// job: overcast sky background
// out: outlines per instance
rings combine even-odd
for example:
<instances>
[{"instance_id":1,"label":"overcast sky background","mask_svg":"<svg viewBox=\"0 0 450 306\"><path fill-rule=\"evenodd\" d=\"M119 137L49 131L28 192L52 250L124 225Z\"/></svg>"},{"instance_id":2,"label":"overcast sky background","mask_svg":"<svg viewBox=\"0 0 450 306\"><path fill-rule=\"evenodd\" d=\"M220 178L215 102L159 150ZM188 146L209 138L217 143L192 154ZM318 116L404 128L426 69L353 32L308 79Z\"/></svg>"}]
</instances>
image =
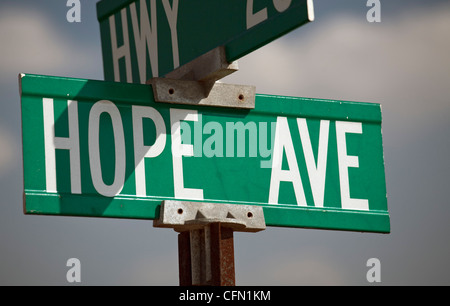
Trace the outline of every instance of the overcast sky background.
<instances>
[{"instance_id":1,"label":"overcast sky background","mask_svg":"<svg viewBox=\"0 0 450 306\"><path fill-rule=\"evenodd\" d=\"M391 235L304 229L270 228L257 234L235 233L236 285L370 285L366 279L366 261L374 256L381 261L381 285L450 285L450 225L449 174L450 167L450 1L381 0L381 23L369 23L366 19L366 0L314 0L316 20L239 60L239 71L223 80L232 83L255 85L260 93L381 103L383 112L383 136L389 211L391 216ZM66 0L1 0L0 5L0 285L66 285L67 259L75 257L81 260L81 285L178 285L177 235L173 230L153 228L151 221L24 215L22 209L23 188L20 101L17 76L21 72L103 80L103 75L99 28L94 0L81 0L81 23L67 23Z\"/></svg>"}]
</instances>

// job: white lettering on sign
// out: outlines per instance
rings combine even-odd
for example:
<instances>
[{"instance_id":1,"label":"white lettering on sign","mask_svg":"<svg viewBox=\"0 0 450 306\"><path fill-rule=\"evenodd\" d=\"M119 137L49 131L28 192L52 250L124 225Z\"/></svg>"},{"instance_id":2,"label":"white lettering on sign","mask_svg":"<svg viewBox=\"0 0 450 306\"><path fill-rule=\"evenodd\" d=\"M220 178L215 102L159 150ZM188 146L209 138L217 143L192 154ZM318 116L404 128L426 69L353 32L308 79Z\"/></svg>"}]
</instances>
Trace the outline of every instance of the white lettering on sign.
<instances>
[{"instance_id":1,"label":"white lettering on sign","mask_svg":"<svg viewBox=\"0 0 450 306\"><path fill-rule=\"evenodd\" d=\"M169 0L163 0L164 10L165 10L171 32L172 49L173 53L173 59L174 69L178 67L179 65L179 57L178 44L177 27L178 9L178 5L179 1L177 0L173 0L172 8L171 6L170 8Z\"/></svg>"},{"instance_id":2,"label":"white lettering on sign","mask_svg":"<svg viewBox=\"0 0 450 306\"><path fill-rule=\"evenodd\" d=\"M120 82L119 60L123 57L125 61L126 73L126 81L130 83L133 81L132 77L131 60L129 40L128 31L128 25L126 13L126 9L122 9L121 12L122 27L123 33L123 46L118 47L116 30L115 21L115 16L111 15L109 18L111 39L112 51L112 57L114 73L114 77L116 82Z\"/></svg>"},{"instance_id":3,"label":"white lettering on sign","mask_svg":"<svg viewBox=\"0 0 450 306\"><path fill-rule=\"evenodd\" d=\"M161 114L152 107L142 106L137 106L133 105L132 108L133 133L134 141L135 167L136 187L136 196L146 196L146 189L145 166L144 158L151 158L159 156L164 149L166 142L166 128ZM151 119L155 126L156 130L156 138L155 143L151 146L144 146L143 123L143 118Z\"/></svg>"},{"instance_id":4,"label":"white lettering on sign","mask_svg":"<svg viewBox=\"0 0 450 306\"><path fill-rule=\"evenodd\" d=\"M336 121L336 127L337 147L339 166L340 187L341 193L341 202L342 208L348 209L365 210L369 210L368 200L364 199L358 199L350 198L350 194L348 170L349 167L359 167L359 161L357 156L351 156L347 155L346 134L351 133L362 134L362 124L358 122L348 122Z\"/></svg>"},{"instance_id":5,"label":"white lettering on sign","mask_svg":"<svg viewBox=\"0 0 450 306\"><path fill-rule=\"evenodd\" d=\"M254 13L254 0L247 0L246 13L247 29L249 29L262 22L268 19L267 7L262 8L258 11ZM273 0L273 4L276 10L281 13L288 9L290 7L292 0Z\"/></svg>"},{"instance_id":6,"label":"white lettering on sign","mask_svg":"<svg viewBox=\"0 0 450 306\"><path fill-rule=\"evenodd\" d=\"M131 3L129 7L130 9L132 23L139 69L140 80L141 84L146 82L146 75L147 69L146 70L147 47L150 54L150 62L153 76L158 76L158 55L157 32L156 0L151 0L151 26L150 24L149 17L147 13L147 6L145 0L140 0L140 26L138 25L138 21L135 3Z\"/></svg>"},{"instance_id":7,"label":"white lettering on sign","mask_svg":"<svg viewBox=\"0 0 450 306\"><path fill-rule=\"evenodd\" d=\"M330 120L319 120L318 139L312 143L307 118L296 118L291 123L285 116L278 116L271 129L273 146L270 154L267 149L267 131L260 131L269 125L252 122L216 122L210 121L203 125L202 116L197 110L169 108L170 129L166 124L159 110L149 106L131 105L131 125L134 155L134 164L135 195L141 197L146 197L148 188L146 178L145 159L159 157L167 147L167 134L170 134L170 147L173 171L173 194L176 199L204 200L204 189L185 187L185 173L183 169L183 157L200 157L194 154L194 145L198 146L206 158L215 157L227 157L265 158L272 154L267 204L279 205L280 185L285 182L292 186L295 196L295 203L299 206L307 207L304 179L308 179L314 207L324 208L325 188L329 152L333 152L337 168L336 179L339 183L341 205L342 209L361 210L369 210L369 200L351 197L349 168L359 168L359 156L348 154L347 139L349 134L363 134L362 122L335 121L332 129ZM108 197L113 197L121 193L125 183L127 162L125 143L125 129L121 113L115 103L105 100L100 100L92 105L88 115L87 149L92 185L99 194ZM58 192L56 169L56 150L69 150L71 193L82 194L81 176L78 101L67 100L67 120L68 135L64 137L55 137L54 99L43 98L43 124L46 180L46 191L53 193ZM108 152L113 158L114 163L111 167L110 181L105 182L101 159L101 152ZM144 144L144 119L151 123L156 127L149 130L155 135L153 144ZM104 128L112 134L114 142L110 147L101 147L100 139ZM295 147L289 124L297 124L300 149ZM265 136L263 152L256 152L258 133ZM335 131L336 143L330 151L330 130ZM193 140L189 121L195 127ZM203 143L202 134L210 135ZM298 163L304 161L305 168L300 168ZM283 166L283 156L287 162ZM249 141L245 141L247 133Z\"/></svg>"},{"instance_id":8,"label":"white lettering on sign","mask_svg":"<svg viewBox=\"0 0 450 306\"><path fill-rule=\"evenodd\" d=\"M273 3L275 7L278 12L282 12L289 8L289 7L291 4L292 0L273 0Z\"/></svg>"},{"instance_id":9,"label":"white lettering on sign","mask_svg":"<svg viewBox=\"0 0 450 306\"><path fill-rule=\"evenodd\" d=\"M298 206L306 206L306 200L289 127L288 122L286 117L278 117L275 135L272 169L268 204L278 204L280 182L292 182ZM297 122L309 178L313 195L315 207L324 207L324 201L326 170L329 133L329 120L321 120L320 125L318 154L317 163L315 162L308 129L306 119L298 118ZM337 152L338 156L340 189L341 193L341 205L343 209L369 210L368 199L355 199L350 197L350 192L348 170L349 167L359 167L358 156L347 156L347 150L346 133L353 133L362 134L362 124L358 122L346 122L336 121ZM282 170L282 164L283 152L286 156L289 170Z\"/></svg>"},{"instance_id":10,"label":"white lettering on sign","mask_svg":"<svg viewBox=\"0 0 450 306\"><path fill-rule=\"evenodd\" d=\"M269 204L278 204L279 190L281 181L288 182L292 182L298 206L305 206L307 205L299 170L291 135L286 117L278 117L275 135L273 159L272 170L269 193ZM283 152L286 154L289 170L282 170L282 164Z\"/></svg>"},{"instance_id":11,"label":"white lettering on sign","mask_svg":"<svg viewBox=\"0 0 450 306\"><path fill-rule=\"evenodd\" d=\"M99 194L109 197L113 197L121 192L125 179L125 143L123 127L121 116L119 111L115 104L110 101L102 100L97 102L93 105L89 114L89 133L88 137L89 149L89 157L92 181L95 188ZM102 173L100 157L99 137L100 135L100 117L103 113L107 113L111 119L114 138L115 162L115 169L114 180L112 184L108 185L104 183Z\"/></svg>"},{"instance_id":12,"label":"white lettering on sign","mask_svg":"<svg viewBox=\"0 0 450 306\"><path fill-rule=\"evenodd\" d=\"M54 106L53 99L43 98L43 115L44 135L45 157L46 181L46 188L48 192L57 192L56 173L56 159L55 150L60 149L69 150L70 154L70 166L71 192L74 194L81 194L80 157L79 135L78 122L78 112L77 101L67 100L69 137L56 137L54 129Z\"/></svg>"},{"instance_id":13,"label":"white lettering on sign","mask_svg":"<svg viewBox=\"0 0 450 306\"><path fill-rule=\"evenodd\" d=\"M325 181L327 158L328 148L329 128L330 122L327 120L321 120L320 123L319 142L317 164L315 161L307 124L306 119L302 118L298 118L297 120L300 137L303 148L307 169L311 185L314 202L316 207L323 207L325 185Z\"/></svg>"},{"instance_id":14,"label":"white lettering on sign","mask_svg":"<svg viewBox=\"0 0 450 306\"><path fill-rule=\"evenodd\" d=\"M172 152L173 160L173 167L174 185L175 197L185 198L199 200L203 200L203 189L184 188L182 156L194 156L193 148L193 144L182 144L181 137L181 121L198 121L198 116L197 111L193 110L177 109L170 109L171 129Z\"/></svg>"},{"instance_id":15,"label":"white lettering on sign","mask_svg":"<svg viewBox=\"0 0 450 306\"><path fill-rule=\"evenodd\" d=\"M120 73L119 60L124 58L125 62L126 76L126 81L130 83L133 82L130 48L129 29L127 15L127 10L129 10L131 18L133 36L135 43L136 56L138 61L139 76L141 84L147 82L147 55L150 59L150 64L153 77L158 77L159 73L158 58L159 60L158 47L158 24L156 0L150 0L150 9L147 5L147 1L139 0L140 10L139 19L137 12L136 3L134 2L120 11L123 42L122 46L118 46L115 15L114 14L109 17L109 22L111 38L112 56L114 75L114 81L120 82ZM163 5L168 25L170 29L172 46L173 62L174 69L179 66L179 57L177 27L178 11L178 0L173 0L171 7L169 0L163 0Z\"/></svg>"},{"instance_id":16,"label":"white lettering on sign","mask_svg":"<svg viewBox=\"0 0 450 306\"><path fill-rule=\"evenodd\" d=\"M264 21L268 18L267 12L267 8L264 8L255 13L254 14L253 4L253 0L247 0L246 14L247 18L246 17L247 23L247 29L249 29L258 24Z\"/></svg>"},{"instance_id":17,"label":"white lettering on sign","mask_svg":"<svg viewBox=\"0 0 450 306\"><path fill-rule=\"evenodd\" d=\"M112 197L119 194L125 181L125 138L123 132L122 117L121 119L119 110L115 104L110 101L103 100L97 102L93 105L89 114L89 163L91 167L91 172L92 182L98 193L107 197ZM115 164L115 169L114 180L111 185L107 185L103 180L102 170L100 160L100 117L103 113L107 113L111 119L114 136Z\"/></svg>"}]
</instances>

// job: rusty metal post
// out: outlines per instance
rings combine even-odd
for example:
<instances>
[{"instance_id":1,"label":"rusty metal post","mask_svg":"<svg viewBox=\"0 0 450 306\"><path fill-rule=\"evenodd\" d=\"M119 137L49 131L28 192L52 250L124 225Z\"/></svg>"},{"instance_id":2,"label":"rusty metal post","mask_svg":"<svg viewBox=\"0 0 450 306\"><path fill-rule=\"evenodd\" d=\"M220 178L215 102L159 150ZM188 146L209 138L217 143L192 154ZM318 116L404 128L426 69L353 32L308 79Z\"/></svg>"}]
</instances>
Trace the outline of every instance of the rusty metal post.
<instances>
[{"instance_id":1,"label":"rusty metal post","mask_svg":"<svg viewBox=\"0 0 450 306\"><path fill-rule=\"evenodd\" d=\"M179 267L179 280L180 286L235 286L234 239L234 231L249 232L257 232L265 229L265 221L262 207L254 206L212 203L169 201L163 201L161 205L160 218L154 221L154 227L172 228L179 232L178 239Z\"/></svg>"},{"instance_id":2,"label":"rusty metal post","mask_svg":"<svg viewBox=\"0 0 450 306\"><path fill-rule=\"evenodd\" d=\"M178 246L179 268L179 282L180 286L192 286L191 258L190 253L191 252L190 247L190 231L185 231L178 234Z\"/></svg>"},{"instance_id":3,"label":"rusty metal post","mask_svg":"<svg viewBox=\"0 0 450 306\"><path fill-rule=\"evenodd\" d=\"M195 230L181 232L178 236L179 268L179 280L180 286L235 286L234 246L233 231L231 228L224 227L219 223L212 223L204 228Z\"/></svg>"},{"instance_id":4,"label":"rusty metal post","mask_svg":"<svg viewBox=\"0 0 450 306\"><path fill-rule=\"evenodd\" d=\"M235 286L235 275L234 252L234 245L233 230L230 228L222 227L220 223L213 223L211 226L211 261L212 281L212 285L217 286Z\"/></svg>"}]
</instances>

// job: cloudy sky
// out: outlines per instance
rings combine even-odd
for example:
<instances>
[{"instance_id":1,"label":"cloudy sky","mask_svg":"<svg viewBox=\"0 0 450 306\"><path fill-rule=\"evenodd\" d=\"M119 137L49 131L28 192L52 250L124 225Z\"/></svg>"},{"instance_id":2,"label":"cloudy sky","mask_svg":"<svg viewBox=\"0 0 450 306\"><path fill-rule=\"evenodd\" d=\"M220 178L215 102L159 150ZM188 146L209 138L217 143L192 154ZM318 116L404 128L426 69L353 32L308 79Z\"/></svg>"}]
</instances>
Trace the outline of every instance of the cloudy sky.
<instances>
[{"instance_id":1,"label":"cloudy sky","mask_svg":"<svg viewBox=\"0 0 450 306\"><path fill-rule=\"evenodd\" d=\"M381 261L381 285L449 285L450 229L450 204L448 199L450 164L450 4L447 0L431 1L381 0L381 23L369 23L366 19L366 0L315 0L316 20L239 60L239 71L223 80L232 83L255 85L260 93L381 103L383 111L383 136L389 211L391 216L391 233L387 235L303 229L271 228L257 234L235 233L236 281L238 285L371 285L366 281L367 260L375 257ZM81 279L83 285L178 285L177 237L175 231L153 228L152 221L68 217L24 216L22 210L22 196L23 190L20 104L17 75L22 72L103 80L100 36L94 0L81 0L81 23L69 23L66 19L66 0L1 0L0 8L0 285L66 285L67 259L75 257L81 260Z\"/></svg>"}]
</instances>

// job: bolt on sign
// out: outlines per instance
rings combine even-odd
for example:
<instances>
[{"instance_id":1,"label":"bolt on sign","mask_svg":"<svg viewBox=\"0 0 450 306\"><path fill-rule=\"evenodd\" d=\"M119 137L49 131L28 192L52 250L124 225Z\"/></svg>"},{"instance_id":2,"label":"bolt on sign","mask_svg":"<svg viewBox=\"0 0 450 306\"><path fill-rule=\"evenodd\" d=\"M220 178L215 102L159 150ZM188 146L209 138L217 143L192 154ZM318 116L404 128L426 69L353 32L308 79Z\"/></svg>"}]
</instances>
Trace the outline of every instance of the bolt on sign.
<instances>
[{"instance_id":1,"label":"bolt on sign","mask_svg":"<svg viewBox=\"0 0 450 306\"><path fill-rule=\"evenodd\" d=\"M121 83L21 74L19 79L21 96L24 170L24 212L31 214L154 219L158 218L161 200L192 201L262 206L267 226L276 226L330 229L387 233L391 230L387 205L381 126L381 109L379 104L263 95L256 95L254 109L226 109L207 106L155 103L152 85Z\"/></svg>"},{"instance_id":2,"label":"bolt on sign","mask_svg":"<svg viewBox=\"0 0 450 306\"><path fill-rule=\"evenodd\" d=\"M187 1L171 0L124 0L108 1L104 0L97 3L97 14L100 24L105 80L133 83L144 83L153 77L163 76L175 69L220 46L224 46L228 62L232 62L298 27L314 19L313 0L191 0Z\"/></svg>"}]
</instances>

